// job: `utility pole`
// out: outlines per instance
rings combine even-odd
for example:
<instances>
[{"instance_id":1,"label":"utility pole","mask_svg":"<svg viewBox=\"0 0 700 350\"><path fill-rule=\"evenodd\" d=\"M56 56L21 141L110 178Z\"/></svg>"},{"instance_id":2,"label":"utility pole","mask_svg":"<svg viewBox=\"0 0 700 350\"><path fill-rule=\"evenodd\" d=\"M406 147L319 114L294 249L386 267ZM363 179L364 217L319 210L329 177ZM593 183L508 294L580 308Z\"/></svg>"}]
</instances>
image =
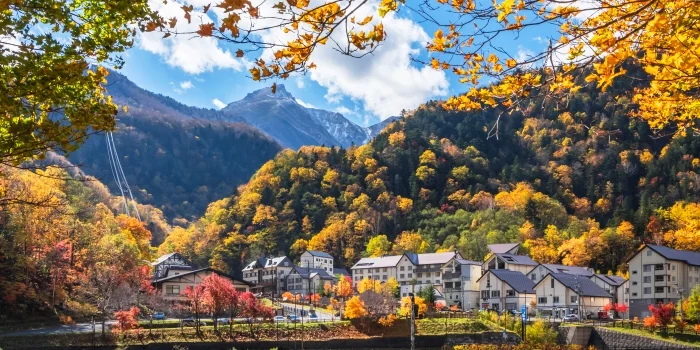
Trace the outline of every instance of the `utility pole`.
<instances>
[{"instance_id":1,"label":"utility pole","mask_svg":"<svg viewBox=\"0 0 700 350\"><path fill-rule=\"evenodd\" d=\"M410 298L411 302L410 317L410 334L411 350L415 350L415 298L414 293L409 293Z\"/></svg>"}]
</instances>

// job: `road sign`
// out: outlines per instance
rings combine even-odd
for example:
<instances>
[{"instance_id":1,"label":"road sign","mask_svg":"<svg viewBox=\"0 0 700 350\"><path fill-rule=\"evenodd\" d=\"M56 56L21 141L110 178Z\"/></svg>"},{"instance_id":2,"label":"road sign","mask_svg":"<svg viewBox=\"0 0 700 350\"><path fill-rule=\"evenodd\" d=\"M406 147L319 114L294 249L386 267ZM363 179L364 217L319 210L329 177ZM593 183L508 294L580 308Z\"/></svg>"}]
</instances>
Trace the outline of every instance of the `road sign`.
<instances>
[{"instance_id":1,"label":"road sign","mask_svg":"<svg viewBox=\"0 0 700 350\"><path fill-rule=\"evenodd\" d=\"M526 305L522 305L521 308L521 316L523 321L527 320L526 319L527 311L527 307Z\"/></svg>"}]
</instances>

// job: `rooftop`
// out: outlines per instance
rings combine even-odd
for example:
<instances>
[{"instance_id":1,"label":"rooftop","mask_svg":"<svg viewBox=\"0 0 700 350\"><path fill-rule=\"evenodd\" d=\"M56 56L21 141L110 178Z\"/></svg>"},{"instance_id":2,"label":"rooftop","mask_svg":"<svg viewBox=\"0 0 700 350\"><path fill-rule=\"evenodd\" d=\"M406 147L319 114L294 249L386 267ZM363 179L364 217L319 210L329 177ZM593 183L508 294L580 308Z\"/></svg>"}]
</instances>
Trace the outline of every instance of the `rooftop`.
<instances>
[{"instance_id":1,"label":"rooftop","mask_svg":"<svg viewBox=\"0 0 700 350\"><path fill-rule=\"evenodd\" d=\"M645 246L649 248L666 258L666 259L685 262L690 265L696 266L700 266L700 252L696 252L680 250L658 245L646 244Z\"/></svg>"},{"instance_id":2,"label":"rooftop","mask_svg":"<svg viewBox=\"0 0 700 350\"><path fill-rule=\"evenodd\" d=\"M436 264L443 265L453 258L459 253L451 252L444 252L442 253L426 253L422 254L408 253L403 254L409 258L414 265L427 265ZM360 259L351 269L362 268L369 268L392 267L396 266L403 256L404 255L390 255L392 256L373 257ZM460 258L462 257L458 256L456 257Z\"/></svg>"},{"instance_id":3,"label":"rooftop","mask_svg":"<svg viewBox=\"0 0 700 350\"><path fill-rule=\"evenodd\" d=\"M493 253L496 254L501 254L506 253L513 254L517 253L517 249L519 248L520 244L521 243L507 243L503 244L492 244L488 245L489 250Z\"/></svg>"},{"instance_id":4,"label":"rooftop","mask_svg":"<svg viewBox=\"0 0 700 350\"><path fill-rule=\"evenodd\" d=\"M312 256L325 258L332 259L334 258L329 254L325 252L318 251L312 250L307 250L306 252L310 253Z\"/></svg>"},{"instance_id":5,"label":"rooftop","mask_svg":"<svg viewBox=\"0 0 700 350\"><path fill-rule=\"evenodd\" d=\"M591 280L583 276L580 276L563 273L550 273L551 276L578 294L583 296L598 297L611 297L611 294L596 284ZM542 283L543 279L540 283Z\"/></svg>"},{"instance_id":6,"label":"rooftop","mask_svg":"<svg viewBox=\"0 0 700 350\"><path fill-rule=\"evenodd\" d=\"M556 273L565 273L569 274L582 276L589 277L593 276L595 274L587 267L571 266L552 264L540 264L551 272Z\"/></svg>"},{"instance_id":7,"label":"rooftop","mask_svg":"<svg viewBox=\"0 0 700 350\"><path fill-rule=\"evenodd\" d=\"M522 255L509 254L503 253L497 253L495 255L505 262L514 264L525 265L537 266L538 264L537 262L533 261L530 257Z\"/></svg>"},{"instance_id":8,"label":"rooftop","mask_svg":"<svg viewBox=\"0 0 700 350\"><path fill-rule=\"evenodd\" d=\"M517 292L522 293L534 294L535 293L534 289L535 285L533 281L529 279L526 275L519 271L515 271L502 269L494 269L486 271L491 273L495 276L500 280L507 284Z\"/></svg>"},{"instance_id":9,"label":"rooftop","mask_svg":"<svg viewBox=\"0 0 700 350\"><path fill-rule=\"evenodd\" d=\"M612 275L595 274L595 276L607 283L614 286L619 286L623 284L626 280L626 279L620 276Z\"/></svg>"}]
</instances>

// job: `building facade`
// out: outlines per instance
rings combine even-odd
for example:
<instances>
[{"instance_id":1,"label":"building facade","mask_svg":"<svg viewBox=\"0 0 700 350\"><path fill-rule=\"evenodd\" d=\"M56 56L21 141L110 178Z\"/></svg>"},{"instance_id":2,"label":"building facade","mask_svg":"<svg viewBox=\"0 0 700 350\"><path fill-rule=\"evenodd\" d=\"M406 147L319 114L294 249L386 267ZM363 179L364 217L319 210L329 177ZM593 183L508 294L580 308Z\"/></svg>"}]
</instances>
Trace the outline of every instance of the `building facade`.
<instances>
[{"instance_id":1,"label":"building facade","mask_svg":"<svg viewBox=\"0 0 700 350\"><path fill-rule=\"evenodd\" d=\"M193 270L195 269L190 262L178 253L170 253L161 256L151 264L153 272L153 279L155 280L169 276L182 273Z\"/></svg>"},{"instance_id":2,"label":"building facade","mask_svg":"<svg viewBox=\"0 0 700 350\"><path fill-rule=\"evenodd\" d=\"M250 287L248 283L236 279L221 272L208 267L202 269L192 270L180 273L175 270L170 270L167 275L153 281L152 284L155 288L157 294L162 296L164 300L173 301L183 301L187 300L184 294L187 287L195 288L205 279L212 274L217 274L222 277L229 279L233 284L237 291L242 292L246 292L250 291Z\"/></svg>"},{"instance_id":3,"label":"building facade","mask_svg":"<svg viewBox=\"0 0 700 350\"><path fill-rule=\"evenodd\" d=\"M285 282L286 277L294 267L294 265L289 258L285 256L271 258L260 258L253 261L247 265L242 269L243 280L251 285L251 289L256 293L270 293L277 297L286 290Z\"/></svg>"},{"instance_id":4,"label":"building facade","mask_svg":"<svg viewBox=\"0 0 700 350\"><path fill-rule=\"evenodd\" d=\"M482 263L471 261L454 257L442 266L442 278L443 284L442 289L445 300L447 306L457 305L459 309L470 310L474 308L478 308L479 290L479 285L478 280L482 274Z\"/></svg>"},{"instance_id":5,"label":"building facade","mask_svg":"<svg viewBox=\"0 0 700 350\"><path fill-rule=\"evenodd\" d=\"M491 269L486 271L478 280L480 288L479 303L479 307L482 309L500 312L504 310L520 311L523 304L529 308L535 296L534 284L523 272L501 269Z\"/></svg>"},{"instance_id":6,"label":"building facade","mask_svg":"<svg viewBox=\"0 0 700 350\"><path fill-rule=\"evenodd\" d=\"M311 250L306 250L300 257L300 267L308 268L323 269L328 273L332 275L334 274L334 259L330 254L323 252Z\"/></svg>"},{"instance_id":7,"label":"building facade","mask_svg":"<svg viewBox=\"0 0 700 350\"><path fill-rule=\"evenodd\" d=\"M528 256L505 253L493 253L486 261L483 266L484 271L495 269L502 270L518 271L525 275L529 273L532 269L539 265Z\"/></svg>"},{"instance_id":8,"label":"building facade","mask_svg":"<svg viewBox=\"0 0 700 350\"><path fill-rule=\"evenodd\" d=\"M548 316L559 318L569 314L576 314L580 317L593 315L597 318L597 313L602 310L605 305L612 302L613 298L611 294L596 284L588 277L564 273L549 273L537 283L535 287L536 295L536 309L538 314L542 316Z\"/></svg>"},{"instance_id":9,"label":"building facade","mask_svg":"<svg viewBox=\"0 0 700 350\"><path fill-rule=\"evenodd\" d=\"M311 268L299 267L297 266L292 269L286 277L286 282L287 292L304 297L318 292L321 287L322 289L327 282L333 287L336 283L336 278L323 268Z\"/></svg>"},{"instance_id":10,"label":"building facade","mask_svg":"<svg viewBox=\"0 0 700 350\"><path fill-rule=\"evenodd\" d=\"M619 276L611 275L595 274L589 278L597 285L609 293L610 293L613 298L613 303L619 304L624 303L628 305L628 300L625 300L624 295L624 289L623 285L625 284L626 280L625 278Z\"/></svg>"},{"instance_id":11,"label":"building facade","mask_svg":"<svg viewBox=\"0 0 700 350\"><path fill-rule=\"evenodd\" d=\"M686 297L691 289L700 283L700 253L696 252L678 250L662 246L646 244L639 249L636 254L627 261L629 273L629 316L643 318L650 315L648 305L672 302L677 303L682 296Z\"/></svg>"}]
</instances>

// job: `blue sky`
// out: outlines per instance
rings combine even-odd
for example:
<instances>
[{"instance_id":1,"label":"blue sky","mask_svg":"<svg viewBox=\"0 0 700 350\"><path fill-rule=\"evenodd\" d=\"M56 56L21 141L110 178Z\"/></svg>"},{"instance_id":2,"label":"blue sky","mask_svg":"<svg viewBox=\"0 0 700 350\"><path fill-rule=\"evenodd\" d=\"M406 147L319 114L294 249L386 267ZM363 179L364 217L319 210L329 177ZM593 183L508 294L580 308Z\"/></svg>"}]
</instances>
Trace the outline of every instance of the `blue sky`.
<instances>
[{"instance_id":1,"label":"blue sky","mask_svg":"<svg viewBox=\"0 0 700 350\"><path fill-rule=\"evenodd\" d=\"M411 62L409 58L414 55L426 60L425 44L433 34L436 28L414 21L415 14L404 9L397 14L391 14L383 19L388 40L372 55L361 59L345 57L326 47L316 51L312 59L320 67L305 75L298 75L276 82L282 85L304 105L340 112L355 123L362 125L373 124L392 115L398 115L402 109L412 109L432 98L444 98L466 90L450 72L435 71ZM120 71L142 88L171 97L187 105L209 108L220 108L224 105L242 98L251 91L268 86L273 82L254 82L248 76L247 68L256 57L246 57L247 62L234 57L235 47L211 38L187 38L181 37L161 39L162 33L141 34L134 48L126 52L124 68ZM519 38L502 38L496 43L509 50L513 56L525 55L529 52L541 50L544 45L542 29L521 33ZM166 6L159 0L151 4L167 17L181 15L180 4L171 0ZM196 7L206 5L209 0L187 0ZM205 20L218 21L215 11L210 10L212 18ZM375 9L371 6L366 9L367 13L373 13ZM269 32L268 37L274 38L277 33Z\"/></svg>"}]
</instances>

